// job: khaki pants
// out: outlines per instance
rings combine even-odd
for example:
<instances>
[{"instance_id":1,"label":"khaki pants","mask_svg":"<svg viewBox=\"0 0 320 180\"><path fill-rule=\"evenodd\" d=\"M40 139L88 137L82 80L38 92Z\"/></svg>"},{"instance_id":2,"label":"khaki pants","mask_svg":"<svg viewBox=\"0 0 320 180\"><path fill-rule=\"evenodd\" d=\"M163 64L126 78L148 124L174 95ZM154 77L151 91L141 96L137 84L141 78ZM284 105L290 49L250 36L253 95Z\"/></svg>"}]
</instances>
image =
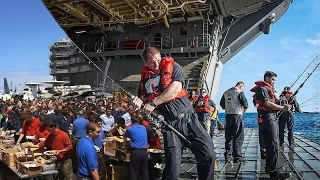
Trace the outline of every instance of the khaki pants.
<instances>
[{"instance_id":1,"label":"khaki pants","mask_svg":"<svg viewBox=\"0 0 320 180\"><path fill-rule=\"evenodd\" d=\"M204 121L200 121L201 124L207 132L209 134L210 134L211 122L211 117L210 116Z\"/></svg>"},{"instance_id":2,"label":"khaki pants","mask_svg":"<svg viewBox=\"0 0 320 180\"><path fill-rule=\"evenodd\" d=\"M61 160L56 163L58 171L58 178L61 180L73 180L73 173L72 160L69 158L65 160Z\"/></svg>"}]
</instances>

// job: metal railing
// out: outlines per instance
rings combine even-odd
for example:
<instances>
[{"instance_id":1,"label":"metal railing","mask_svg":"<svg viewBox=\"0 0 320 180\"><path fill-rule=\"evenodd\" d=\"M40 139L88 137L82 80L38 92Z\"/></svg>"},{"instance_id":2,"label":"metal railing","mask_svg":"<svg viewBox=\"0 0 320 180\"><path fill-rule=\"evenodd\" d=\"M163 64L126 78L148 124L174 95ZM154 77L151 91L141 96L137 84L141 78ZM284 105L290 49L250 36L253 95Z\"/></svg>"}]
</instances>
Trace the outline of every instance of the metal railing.
<instances>
[{"instance_id":1,"label":"metal railing","mask_svg":"<svg viewBox=\"0 0 320 180\"><path fill-rule=\"evenodd\" d=\"M199 47L208 46L207 43L203 44L203 38L202 34L197 36L186 36L177 38L171 37L172 38L164 37L150 37L138 39L124 39L102 42L96 42L95 45L95 50L98 54L104 51L109 51L130 50L134 50L143 49L151 46L156 47L160 49L166 49L183 47L194 48ZM209 41L211 44L211 35L207 34L208 39L209 37Z\"/></svg>"},{"instance_id":2,"label":"metal railing","mask_svg":"<svg viewBox=\"0 0 320 180\"><path fill-rule=\"evenodd\" d=\"M56 42L50 45L49 46L50 49L65 47L70 47L74 45L69 41L67 42Z\"/></svg>"},{"instance_id":3,"label":"metal railing","mask_svg":"<svg viewBox=\"0 0 320 180\"><path fill-rule=\"evenodd\" d=\"M86 62L86 60L84 58L80 57L73 57L75 58L70 58L69 60L69 64L74 64Z\"/></svg>"},{"instance_id":4,"label":"metal railing","mask_svg":"<svg viewBox=\"0 0 320 180\"><path fill-rule=\"evenodd\" d=\"M50 67L59 66L69 65L69 61L67 60L57 60L59 61L55 61L50 63Z\"/></svg>"},{"instance_id":5,"label":"metal railing","mask_svg":"<svg viewBox=\"0 0 320 180\"><path fill-rule=\"evenodd\" d=\"M50 72L50 74L65 74L69 73L69 70L67 69L51 69Z\"/></svg>"}]
</instances>

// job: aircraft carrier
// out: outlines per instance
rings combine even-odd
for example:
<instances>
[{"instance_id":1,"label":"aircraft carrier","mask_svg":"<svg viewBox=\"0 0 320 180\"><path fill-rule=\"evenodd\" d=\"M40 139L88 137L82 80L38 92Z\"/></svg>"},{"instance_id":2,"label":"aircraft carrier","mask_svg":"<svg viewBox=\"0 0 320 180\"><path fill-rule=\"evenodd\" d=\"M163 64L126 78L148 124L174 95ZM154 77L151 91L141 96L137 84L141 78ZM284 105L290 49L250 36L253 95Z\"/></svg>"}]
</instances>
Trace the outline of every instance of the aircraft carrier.
<instances>
[{"instance_id":1,"label":"aircraft carrier","mask_svg":"<svg viewBox=\"0 0 320 180\"><path fill-rule=\"evenodd\" d=\"M116 0L43 0L44 4L71 40L65 44L70 47L61 50L74 49L74 54L68 56L63 65L54 64L62 59L51 58L51 73L59 80L68 80L73 84L89 84L94 87L100 87L106 91L115 91L114 86L108 80L104 74L108 75L128 91L136 93L140 77L140 69L142 65L141 55L145 47L152 46L159 48L163 56L171 56L185 69L186 86L187 90L197 90L201 87L206 88L214 101L219 85L220 75L224 64L238 52L261 34L269 34L273 25L283 16L293 0ZM220 132L213 138L220 168L216 173L218 179L267 179L268 175L264 171L265 160L260 159L257 129L246 129L243 147L244 157L248 158L248 162L240 163L225 162L223 157L224 147L224 133ZM320 179L319 159L320 145L296 134L294 134L295 145L290 147L287 142L280 149L279 164L294 175L289 179ZM192 154L184 153L181 168L180 179L197 179L196 162ZM82 50L93 62L92 64L80 53ZM77 63L72 63L72 56L79 56Z\"/></svg>"},{"instance_id":2,"label":"aircraft carrier","mask_svg":"<svg viewBox=\"0 0 320 180\"><path fill-rule=\"evenodd\" d=\"M159 48L163 56L171 56L185 69L186 88L196 90L200 87L206 88L214 101L218 90L221 71L224 64L239 51L261 34L269 34L273 24L282 17L291 4L291 0L165 0L43 0L44 4L58 23L63 29L71 40L70 42L58 42L50 46L51 52L51 74L59 80L69 80L73 85L88 84L94 87L99 87L107 91L117 90L103 74L108 75L125 89L136 94L140 76L140 69L142 65L141 55L145 47L152 46ZM83 51L94 63L91 63L78 52ZM70 51L71 53L57 53L57 50ZM98 66L101 71L98 71L94 64ZM75 58L76 54L80 55L80 58ZM62 58L61 55L68 58Z\"/></svg>"}]
</instances>

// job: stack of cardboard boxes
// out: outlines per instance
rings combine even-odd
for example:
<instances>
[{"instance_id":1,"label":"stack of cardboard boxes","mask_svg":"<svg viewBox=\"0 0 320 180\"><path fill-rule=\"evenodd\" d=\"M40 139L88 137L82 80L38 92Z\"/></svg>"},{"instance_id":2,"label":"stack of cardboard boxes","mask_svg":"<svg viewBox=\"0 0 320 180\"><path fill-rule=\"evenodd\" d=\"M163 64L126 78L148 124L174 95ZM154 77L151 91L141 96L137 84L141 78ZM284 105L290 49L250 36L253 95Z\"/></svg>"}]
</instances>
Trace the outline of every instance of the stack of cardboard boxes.
<instances>
[{"instance_id":1,"label":"stack of cardboard boxes","mask_svg":"<svg viewBox=\"0 0 320 180\"><path fill-rule=\"evenodd\" d=\"M28 174L26 175L32 176L40 174L43 170L48 170L47 165L40 162L35 161L35 157L38 156L44 156L43 153L43 149L35 148L29 148L29 151L26 155L25 148L25 144L21 144L21 148L19 148L15 147L13 137L0 137L0 159L11 168L16 168L17 170L23 174Z\"/></svg>"},{"instance_id":2,"label":"stack of cardboard boxes","mask_svg":"<svg viewBox=\"0 0 320 180\"><path fill-rule=\"evenodd\" d=\"M105 147L105 154L110 156L114 156L114 157L127 161L131 160L130 159L130 153L128 150L129 145L128 144L130 139L129 138L127 143L124 143L124 141L122 136L116 136L114 137L107 137L107 138L104 145Z\"/></svg>"}]
</instances>

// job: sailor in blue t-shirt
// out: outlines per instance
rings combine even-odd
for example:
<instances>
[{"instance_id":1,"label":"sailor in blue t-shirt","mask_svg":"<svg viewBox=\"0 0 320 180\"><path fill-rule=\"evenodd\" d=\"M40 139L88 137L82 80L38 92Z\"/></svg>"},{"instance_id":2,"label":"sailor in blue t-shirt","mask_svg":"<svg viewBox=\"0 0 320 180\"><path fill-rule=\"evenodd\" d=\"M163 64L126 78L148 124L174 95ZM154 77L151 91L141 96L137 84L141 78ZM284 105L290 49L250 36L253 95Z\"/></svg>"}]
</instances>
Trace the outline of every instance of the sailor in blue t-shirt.
<instances>
[{"instance_id":1,"label":"sailor in blue t-shirt","mask_svg":"<svg viewBox=\"0 0 320 180\"><path fill-rule=\"evenodd\" d=\"M149 180L148 169L148 154L147 150L148 144L148 139L147 130L145 126L139 124L139 117L141 120L142 116L143 115L139 112L135 112L129 115L131 115L132 126L127 129L124 135L124 140L126 144L127 139L125 138L130 138L130 144L132 149L130 157L131 179L132 180L137 180L139 173L142 180Z\"/></svg>"},{"instance_id":2,"label":"sailor in blue t-shirt","mask_svg":"<svg viewBox=\"0 0 320 180\"><path fill-rule=\"evenodd\" d=\"M84 137L86 134L86 129L87 125L89 122L88 120L81 116L80 117L76 119L73 123L72 130L72 132L76 138L80 139Z\"/></svg>"},{"instance_id":3,"label":"sailor in blue t-shirt","mask_svg":"<svg viewBox=\"0 0 320 180\"><path fill-rule=\"evenodd\" d=\"M89 179L96 180L100 180L98 169L97 152L94 146L94 140L99 137L101 129L100 128L98 124L93 122L88 123L86 130L87 134L87 135L80 140L77 146L78 169L77 174L77 180L85 180Z\"/></svg>"}]
</instances>

